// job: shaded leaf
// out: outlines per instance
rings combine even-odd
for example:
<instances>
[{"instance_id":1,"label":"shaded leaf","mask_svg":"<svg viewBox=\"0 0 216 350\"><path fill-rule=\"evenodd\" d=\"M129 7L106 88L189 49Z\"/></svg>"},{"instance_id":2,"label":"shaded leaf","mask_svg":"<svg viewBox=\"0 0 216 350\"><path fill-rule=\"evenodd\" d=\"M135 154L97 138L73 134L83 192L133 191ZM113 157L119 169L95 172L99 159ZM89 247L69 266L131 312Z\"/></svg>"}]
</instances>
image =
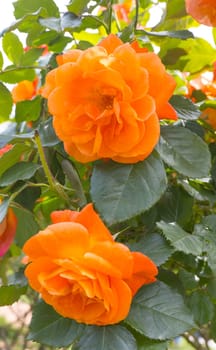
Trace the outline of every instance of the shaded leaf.
<instances>
[{"instance_id":1,"label":"shaded leaf","mask_svg":"<svg viewBox=\"0 0 216 350\"><path fill-rule=\"evenodd\" d=\"M84 325L78 323L73 320L63 317L56 313L53 308L42 301L38 302L33 309L33 313L32 320L30 326L30 333L28 339L44 344L56 347L60 347L67 346L74 342L78 338L79 338L84 329Z\"/></svg>"},{"instance_id":2,"label":"shaded leaf","mask_svg":"<svg viewBox=\"0 0 216 350\"><path fill-rule=\"evenodd\" d=\"M0 122L7 121L12 110L12 107L13 103L11 94L7 87L1 83L0 84Z\"/></svg>"},{"instance_id":3,"label":"shaded leaf","mask_svg":"<svg viewBox=\"0 0 216 350\"><path fill-rule=\"evenodd\" d=\"M195 325L190 312L184 303L183 297L173 289L159 281L150 285L142 287L134 297L129 315L125 321L134 329L148 337L154 339L163 340L176 337L186 331L189 331Z\"/></svg>"},{"instance_id":4,"label":"shaded leaf","mask_svg":"<svg viewBox=\"0 0 216 350\"><path fill-rule=\"evenodd\" d=\"M145 235L139 239L135 242L131 242L127 243L127 244L132 251L139 251L146 255L153 260L156 265L159 266L165 262L172 254L174 250L160 234L156 233L151 233Z\"/></svg>"},{"instance_id":5,"label":"shaded leaf","mask_svg":"<svg viewBox=\"0 0 216 350\"><path fill-rule=\"evenodd\" d=\"M27 162L20 162L15 164L4 172L1 176L0 179L0 186L7 186L13 184L17 181L30 179L40 167L40 165L38 164Z\"/></svg>"},{"instance_id":6,"label":"shaded leaf","mask_svg":"<svg viewBox=\"0 0 216 350\"><path fill-rule=\"evenodd\" d=\"M188 129L179 126L175 126L165 126L161 128L161 136L157 148L158 151L163 160L177 171L182 174L193 178L197 177L199 178L207 176L209 174L211 163L211 159L207 144L197 135L192 132Z\"/></svg>"},{"instance_id":7,"label":"shaded leaf","mask_svg":"<svg viewBox=\"0 0 216 350\"><path fill-rule=\"evenodd\" d=\"M15 207L17 208L13 208L15 214L17 218L17 222L18 222L16 233L15 240L18 246L22 247L25 242L33 235L37 233L39 231L39 227L36 221L35 220L34 215L29 211L24 208L20 207Z\"/></svg>"},{"instance_id":8,"label":"shaded leaf","mask_svg":"<svg viewBox=\"0 0 216 350\"><path fill-rule=\"evenodd\" d=\"M17 144L12 147L9 151L3 154L0 158L0 176L8 169L12 166L19 161L21 156L24 152L29 150L29 146L28 146L23 143L24 144Z\"/></svg>"},{"instance_id":9,"label":"shaded leaf","mask_svg":"<svg viewBox=\"0 0 216 350\"><path fill-rule=\"evenodd\" d=\"M19 300L20 296L26 292L26 286L12 285L8 285L10 286L0 286L0 306L9 305L13 304L14 302Z\"/></svg>"},{"instance_id":10,"label":"shaded leaf","mask_svg":"<svg viewBox=\"0 0 216 350\"><path fill-rule=\"evenodd\" d=\"M188 298L188 305L192 312L193 313L195 322L201 326L201 325L206 324L213 318L214 312L214 306L210 299L207 295L200 291L196 291L189 297Z\"/></svg>"},{"instance_id":11,"label":"shaded leaf","mask_svg":"<svg viewBox=\"0 0 216 350\"><path fill-rule=\"evenodd\" d=\"M197 255L201 255L203 247L202 241L195 235L190 234L183 230L180 226L175 223L166 223L162 221L157 223L157 226L162 230L164 235L170 242L175 249L175 250L184 252L186 254L191 254L197 256Z\"/></svg>"},{"instance_id":12,"label":"shaded leaf","mask_svg":"<svg viewBox=\"0 0 216 350\"><path fill-rule=\"evenodd\" d=\"M200 112L197 106L194 105L192 101L188 99L183 96L179 95L173 95L169 101L171 104L175 109L177 113L179 118L186 120L195 120L199 118L200 114Z\"/></svg>"},{"instance_id":13,"label":"shaded leaf","mask_svg":"<svg viewBox=\"0 0 216 350\"><path fill-rule=\"evenodd\" d=\"M88 326L78 342L73 346L73 350L87 350L91 349L98 350L112 350L116 349L127 350L137 350L136 342L133 336L127 329L123 327L118 325L101 327L93 326Z\"/></svg>"},{"instance_id":14,"label":"shaded leaf","mask_svg":"<svg viewBox=\"0 0 216 350\"><path fill-rule=\"evenodd\" d=\"M30 100L21 101L17 103L16 102L15 118L18 123L22 122L23 121L33 121L37 120L40 116L41 110L41 98L40 96L36 96L34 99Z\"/></svg>"},{"instance_id":15,"label":"shaded leaf","mask_svg":"<svg viewBox=\"0 0 216 350\"><path fill-rule=\"evenodd\" d=\"M165 190L167 181L162 161L160 159L157 154L153 154L142 162L139 162L135 164L124 164L116 163L111 161L98 163L94 166L91 182L91 193L93 201L98 210L104 219L109 225L126 220L147 210L151 207L158 201ZM134 197L130 197L132 193Z\"/></svg>"}]
</instances>

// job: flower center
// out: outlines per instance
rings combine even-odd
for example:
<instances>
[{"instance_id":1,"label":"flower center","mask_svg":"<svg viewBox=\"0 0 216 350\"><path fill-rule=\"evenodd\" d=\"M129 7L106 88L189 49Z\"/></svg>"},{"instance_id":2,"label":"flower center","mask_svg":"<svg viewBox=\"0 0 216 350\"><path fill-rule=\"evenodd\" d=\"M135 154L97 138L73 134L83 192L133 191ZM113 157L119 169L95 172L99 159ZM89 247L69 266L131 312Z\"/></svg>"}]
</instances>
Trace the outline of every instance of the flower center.
<instances>
[{"instance_id":1,"label":"flower center","mask_svg":"<svg viewBox=\"0 0 216 350\"><path fill-rule=\"evenodd\" d=\"M112 110L113 108L113 104L114 96L106 95L102 95L101 98L101 104L104 110L105 109Z\"/></svg>"}]
</instances>

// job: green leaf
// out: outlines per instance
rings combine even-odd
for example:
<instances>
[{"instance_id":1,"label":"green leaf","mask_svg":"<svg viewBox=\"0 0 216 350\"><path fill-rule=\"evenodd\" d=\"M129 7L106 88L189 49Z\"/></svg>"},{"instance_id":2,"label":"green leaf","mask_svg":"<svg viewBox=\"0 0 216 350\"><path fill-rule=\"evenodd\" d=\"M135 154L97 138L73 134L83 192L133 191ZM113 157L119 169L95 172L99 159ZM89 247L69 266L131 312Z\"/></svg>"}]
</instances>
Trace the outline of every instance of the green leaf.
<instances>
[{"instance_id":1,"label":"green leaf","mask_svg":"<svg viewBox=\"0 0 216 350\"><path fill-rule=\"evenodd\" d=\"M12 110L12 107L13 103L11 94L7 87L1 83L0 84L0 122L2 122L8 120L8 118Z\"/></svg>"},{"instance_id":2,"label":"green leaf","mask_svg":"<svg viewBox=\"0 0 216 350\"><path fill-rule=\"evenodd\" d=\"M174 30L164 31L150 31L142 30L138 30L137 29L136 34L142 35L142 34L150 36L159 37L164 37L175 38L183 40L194 37L193 33L188 30L178 30L172 31Z\"/></svg>"},{"instance_id":3,"label":"green leaf","mask_svg":"<svg viewBox=\"0 0 216 350\"><path fill-rule=\"evenodd\" d=\"M1 176L0 179L0 186L7 186L13 184L17 181L30 179L41 166L38 164L27 162L20 162L15 164L4 172Z\"/></svg>"},{"instance_id":4,"label":"green leaf","mask_svg":"<svg viewBox=\"0 0 216 350\"><path fill-rule=\"evenodd\" d=\"M53 0L36 0L32 1L26 0L19 0L13 3L14 9L14 15L16 19L20 18L26 15L36 11L40 9L41 7L47 10L47 17L58 17L59 15L59 11L57 6Z\"/></svg>"},{"instance_id":5,"label":"green leaf","mask_svg":"<svg viewBox=\"0 0 216 350\"><path fill-rule=\"evenodd\" d=\"M23 143L24 144L17 144L12 147L9 151L3 154L0 158L0 176L8 169L20 160L21 155L26 151L29 150L29 146L28 146Z\"/></svg>"},{"instance_id":6,"label":"green leaf","mask_svg":"<svg viewBox=\"0 0 216 350\"><path fill-rule=\"evenodd\" d=\"M186 15L185 6L185 5L184 1L180 0L169 0L167 1L166 16L166 20L169 19L178 19Z\"/></svg>"},{"instance_id":7,"label":"green leaf","mask_svg":"<svg viewBox=\"0 0 216 350\"><path fill-rule=\"evenodd\" d=\"M61 23L60 18L50 17L52 18L41 18L39 19L39 23L46 28L57 31L57 32L61 32Z\"/></svg>"},{"instance_id":8,"label":"green leaf","mask_svg":"<svg viewBox=\"0 0 216 350\"><path fill-rule=\"evenodd\" d=\"M62 30L77 28L81 25L82 21L82 19L74 14L75 13L67 12L65 13L64 13L61 19L61 26Z\"/></svg>"},{"instance_id":9,"label":"green leaf","mask_svg":"<svg viewBox=\"0 0 216 350\"><path fill-rule=\"evenodd\" d=\"M138 350L165 350L169 349L167 347L168 345L166 341L158 341L150 339L149 339L145 337L139 333L137 332L133 332L133 336L134 335L137 342L138 348Z\"/></svg>"},{"instance_id":10,"label":"green leaf","mask_svg":"<svg viewBox=\"0 0 216 350\"><path fill-rule=\"evenodd\" d=\"M18 123L22 122L23 121L33 121L37 120L40 116L41 110L41 102L42 100L40 96L36 96L35 98L31 100L23 101L16 103L15 118Z\"/></svg>"},{"instance_id":11,"label":"green leaf","mask_svg":"<svg viewBox=\"0 0 216 350\"><path fill-rule=\"evenodd\" d=\"M126 320L129 325L136 330L146 336L153 339L163 340L176 337L195 326L191 314L184 303L183 297L173 289L163 283L158 281L158 282L142 287L134 297L129 315Z\"/></svg>"},{"instance_id":12,"label":"green leaf","mask_svg":"<svg viewBox=\"0 0 216 350\"><path fill-rule=\"evenodd\" d=\"M161 128L161 136L158 144L157 149L162 159L170 166L180 173L186 176L194 178L199 178L207 176L209 174L211 163L211 159L207 144L197 135L189 130L183 127L177 126L165 126Z\"/></svg>"},{"instance_id":13,"label":"green leaf","mask_svg":"<svg viewBox=\"0 0 216 350\"><path fill-rule=\"evenodd\" d=\"M39 125L39 129L38 129L41 139L42 145L45 147L50 147L55 145L59 143L60 141L56 135L54 130L51 117L44 122Z\"/></svg>"},{"instance_id":14,"label":"green leaf","mask_svg":"<svg viewBox=\"0 0 216 350\"><path fill-rule=\"evenodd\" d=\"M157 223L157 225L163 232L163 233L167 240L169 240L172 245L175 249L176 251L180 251L185 253L186 254L191 254L197 256L197 255L201 255L203 246L202 241L195 235L190 234L183 230L180 226L175 223L166 223L162 221Z\"/></svg>"},{"instance_id":15,"label":"green leaf","mask_svg":"<svg viewBox=\"0 0 216 350\"><path fill-rule=\"evenodd\" d=\"M68 346L79 338L84 329L84 325L67 318L65 318L56 313L54 309L50 306L46 304L42 301L38 302L33 309L33 313L32 320L30 326L30 333L28 339L44 344L51 346L58 347Z\"/></svg>"},{"instance_id":16,"label":"green leaf","mask_svg":"<svg viewBox=\"0 0 216 350\"><path fill-rule=\"evenodd\" d=\"M73 13L77 15L77 16L81 14L82 14L82 13L85 9L87 5L89 2L89 0L71 0L69 4L70 5L67 5L68 10Z\"/></svg>"},{"instance_id":17,"label":"green leaf","mask_svg":"<svg viewBox=\"0 0 216 350\"><path fill-rule=\"evenodd\" d=\"M196 291L189 297L188 298L188 305L192 312L193 313L195 322L201 326L208 323L213 318L214 312L214 306L210 299L207 295L200 291Z\"/></svg>"},{"instance_id":18,"label":"green leaf","mask_svg":"<svg viewBox=\"0 0 216 350\"><path fill-rule=\"evenodd\" d=\"M0 50L0 70L2 70L3 64L4 62L2 53Z\"/></svg>"},{"instance_id":19,"label":"green leaf","mask_svg":"<svg viewBox=\"0 0 216 350\"><path fill-rule=\"evenodd\" d=\"M22 57L23 53L23 48L22 44L17 35L11 32L7 32L9 33L4 34L2 44L4 51L11 62L12 62L16 65L19 65L21 57Z\"/></svg>"},{"instance_id":20,"label":"green leaf","mask_svg":"<svg viewBox=\"0 0 216 350\"><path fill-rule=\"evenodd\" d=\"M200 112L198 108L193 104L191 100L188 99L183 96L179 95L173 95L169 101L171 104L175 109L177 113L179 118L186 120L195 120L199 118L200 114Z\"/></svg>"},{"instance_id":21,"label":"green leaf","mask_svg":"<svg viewBox=\"0 0 216 350\"><path fill-rule=\"evenodd\" d=\"M171 256L174 251L174 250L160 234L156 233L151 233L145 235L139 239L135 242L131 242L127 243L127 244L132 251L139 251L146 255L153 260L156 265L159 266L165 262L166 262L169 257Z\"/></svg>"},{"instance_id":22,"label":"green leaf","mask_svg":"<svg viewBox=\"0 0 216 350\"><path fill-rule=\"evenodd\" d=\"M19 68L14 66L8 66L4 71L0 72L0 81L2 81L6 83L14 84L19 82L23 80L28 80L32 81L35 77L35 71L32 69Z\"/></svg>"},{"instance_id":23,"label":"green leaf","mask_svg":"<svg viewBox=\"0 0 216 350\"><path fill-rule=\"evenodd\" d=\"M21 286L17 285L11 285L7 286L1 286L0 289L0 306L9 305L10 305L19 300L20 296L26 292L26 287Z\"/></svg>"},{"instance_id":24,"label":"green leaf","mask_svg":"<svg viewBox=\"0 0 216 350\"><path fill-rule=\"evenodd\" d=\"M18 223L16 233L15 240L18 246L22 247L23 245L28 239L39 231L39 227L36 221L35 220L34 215L29 211L21 207L15 207L17 208L13 208L15 214L17 218Z\"/></svg>"},{"instance_id":25,"label":"green leaf","mask_svg":"<svg viewBox=\"0 0 216 350\"><path fill-rule=\"evenodd\" d=\"M158 209L161 220L168 222L177 222L178 224L183 226L190 222L193 212L194 199L183 189L179 186L169 186L167 190L164 194L160 200L158 204Z\"/></svg>"},{"instance_id":26,"label":"green leaf","mask_svg":"<svg viewBox=\"0 0 216 350\"><path fill-rule=\"evenodd\" d=\"M41 56L44 50L43 48L30 48L29 50L25 52L21 58L20 65L23 66L33 65L37 59Z\"/></svg>"},{"instance_id":27,"label":"green leaf","mask_svg":"<svg viewBox=\"0 0 216 350\"><path fill-rule=\"evenodd\" d=\"M97 163L94 167L91 182L91 193L93 201L98 210L104 219L109 225L126 220L147 210L151 207L158 201L165 190L167 181L162 161L160 159L157 154L153 154L144 161L133 164L123 164L112 162L113 161Z\"/></svg>"},{"instance_id":28,"label":"green leaf","mask_svg":"<svg viewBox=\"0 0 216 350\"><path fill-rule=\"evenodd\" d=\"M188 39L187 43L188 51L187 55L186 55L181 58L182 62L184 62L184 71L188 71L192 73L195 73L207 67L211 67L215 60L216 51L215 47L214 49L209 42L201 38L196 38L195 40L193 39Z\"/></svg>"},{"instance_id":29,"label":"green leaf","mask_svg":"<svg viewBox=\"0 0 216 350\"><path fill-rule=\"evenodd\" d=\"M0 205L0 223L2 222L6 215L8 210L9 204L9 199L5 199Z\"/></svg>"},{"instance_id":30,"label":"green leaf","mask_svg":"<svg viewBox=\"0 0 216 350\"><path fill-rule=\"evenodd\" d=\"M101 327L93 326L88 326L78 342L73 346L73 350L87 350L91 349L98 350L137 350L136 342L133 336L127 329L123 327L118 325L112 326L104 326L106 327L100 326Z\"/></svg>"}]
</instances>

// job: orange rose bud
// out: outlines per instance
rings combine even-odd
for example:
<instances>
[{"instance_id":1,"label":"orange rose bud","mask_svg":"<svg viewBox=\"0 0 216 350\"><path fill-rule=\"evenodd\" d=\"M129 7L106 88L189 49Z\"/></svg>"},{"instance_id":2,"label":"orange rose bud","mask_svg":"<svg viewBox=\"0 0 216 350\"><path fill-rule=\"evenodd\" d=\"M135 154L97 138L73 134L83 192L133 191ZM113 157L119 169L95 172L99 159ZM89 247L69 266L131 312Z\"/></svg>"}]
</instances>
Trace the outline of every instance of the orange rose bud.
<instances>
[{"instance_id":1,"label":"orange rose bud","mask_svg":"<svg viewBox=\"0 0 216 350\"><path fill-rule=\"evenodd\" d=\"M187 0L185 1L186 9L187 13L191 15L195 20L201 24L202 24L215 27L216 25L216 1L214 0Z\"/></svg>"},{"instance_id":2,"label":"orange rose bud","mask_svg":"<svg viewBox=\"0 0 216 350\"><path fill-rule=\"evenodd\" d=\"M205 109L201 112L200 118L204 120L215 130L216 130L216 109L209 107Z\"/></svg>"},{"instance_id":3,"label":"orange rose bud","mask_svg":"<svg viewBox=\"0 0 216 350\"><path fill-rule=\"evenodd\" d=\"M48 99L48 106L50 113L54 116L53 122L54 128L59 138L63 141L66 152L80 162L88 162L103 158L108 158L121 163L134 163L145 159L153 150L158 141L160 134L159 118L177 119L176 112L168 102L176 86L174 79L166 72L163 64L157 55L142 49L138 49L138 45L128 43L124 44L117 36L111 34L94 47L89 48L83 51L79 50L71 50L62 55L57 57L58 67L47 74L45 84L41 92L44 97Z\"/></svg>"},{"instance_id":4,"label":"orange rose bud","mask_svg":"<svg viewBox=\"0 0 216 350\"><path fill-rule=\"evenodd\" d=\"M10 246L13 241L16 232L17 224L17 220L15 215L12 209L10 207L6 215L2 222L0 222L0 257L1 257L9 250Z\"/></svg>"},{"instance_id":5,"label":"orange rose bud","mask_svg":"<svg viewBox=\"0 0 216 350\"><path fill-rule=\"evenodd\" d=\"M53 212L51 216L54 223L28 240L22 248L31 263L26 267L25 274L31 287L40 293L45 302L53 306L56 311L63 316L74 319L78 322L95 325L101 325L116 324L127 317L133 296L142 285L154 282L157 274L157 267L148 257L138 252L132 252L123 244L115 242L112 236L93 208L92 204L88 204L82 211L78 212L68 210Z\"/></svg>"},{"instance_id":6,"label":"orange rose bud","mask_svg":"<svg viewBox=\"0 0 216 350\"><path fill-rule=\"evenodd\" d=\"M11 92L13 101L15 103L26 100L31 100L36 94L37 86L38 82L38 78L37 77L32 81L24 80L20 82L15 86L14 87Z\"/></svg>"}]
</instances>

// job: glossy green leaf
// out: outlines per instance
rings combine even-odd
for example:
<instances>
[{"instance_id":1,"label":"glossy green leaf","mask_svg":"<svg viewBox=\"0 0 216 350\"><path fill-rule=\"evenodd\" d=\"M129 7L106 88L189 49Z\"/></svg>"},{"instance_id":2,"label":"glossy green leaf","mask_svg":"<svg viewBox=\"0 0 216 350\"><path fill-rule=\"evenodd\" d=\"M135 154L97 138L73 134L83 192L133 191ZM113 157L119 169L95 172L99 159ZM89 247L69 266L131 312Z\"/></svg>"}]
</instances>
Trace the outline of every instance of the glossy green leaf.
<instances>
[{"instance_id":1,"label":"glossy green leaf","mask_svg":"<svg viewBox=\"0 0 216 350\"><path fill-rule=\"evenodd\" d=\"M69 4L70 5L67 5L68 10L73 13L77 15L77 16L81 14L82 14L82 13L86 7L89 2L88 0L71 0Z\"/></svg>"},{"instance_id":2,"label":"glossy green leaf","mask_svg":"<svg viewBox=\"0 0 216 350\"><path fill-rule=\"evenodd\" d=\"M42 7L42 8L46 9L47 15L47 17L58 17L59 15L59 11L57 6L53 0L36 0L32 1L26 0L19 0L13 3L14 9L14 15L16 18L20 18L28 14L36 11Z\"/></svg>"},{"instance_id":3,"label":"glossy green leaf","mask_svg":"<svg viewBox=\"0 0 216 350\"><path fill-rule=\"evenodd\" d=\"M30 100L23 101L16 103L15 116L16 121L19 123L23 121L33 121L37 120L40 116L41 110L41 104L42 100L40 96L36 96L34 99Z\"/></svg>"},{"instance_id":4,"label":"glossy green leaf","mask_svg":"<svg viewBox=\"0 0 216 350\"><path fill-rule=\"evenodd\" d=\"M0 50L0 70L2 70L3 64L4 62L2 53Z\"/></svg>"},{"instance_id":5,"label":"glossy green leaf","mask_svg":"<svg viewBox=\"0 0 216 350\"><path fill-rule=\"evenodd\" d=\"M4 199L4 200L0 205L0 223L2 222L6 215L8 210L9 204L9 199Z\"/></svg>"},{"instance_id":6,"label":"glossy green leaf","mask_svg":"<svg viewBox=\"0 0 216 350\"><path fill-rule=\"evenodd\" d=\"M18 66L17 68L14 66L9 66L11 67L7 67L4 71L0 72L0 81L2 81L6 83L14 84L19 82L23 80L28 80L32 81L35 77L35 71L32 69L19 68Z\"/></svg>"},{"instance_id":7,"label":"glossy green leaf","mask_svg":"<svg viewBox=\"0 0 216 350\"><path fill-rule=\"evenodd\" d=\"M146 35L156 37L164 37L175 38L184 40L189 38L193 38L194 37L193 33L188 30L178 30L174 31L170 30L158 31L159 32L154 31L138 30L135 32L140 35Z\"/></svg>"},{"instance_id":8,"label":"glossy green leaf","mask_svg":"<svg viewBox=\"0 0 216 350\"><path fill-rule=\"evenodd\" d=\"M193 313L195 322L200 325L200 326L208 323L213 318L214 312L214 306L209 297L201 291L196 291L189 296L191 297L188 297L188 305L192 312Z\"/></svg>"},{"instance_id":9,"label":"glossy green leaf","mask_svg":"<svg viewBox=\"0 0 216 350\"><path fill-rule=\"evenodd\" d=\"M182 187L178 186L169 186L167 190L164 194L160 200L158 204L158 208L160 219L166 222L176 222L180 225L183 226L189 223L192 219L194 200Z\"/></svg>"},{"instance_id":10,"label":"glossy green leaf","mask_svg":"<svg viewBox=\"0 0 216 350\"><path fill-rule=\"evenodd\" d=\"M134 242L130 242L127 244L132 251L139 251L146 255L153 260L156 265L159 266L165 262L171 256L174 251L174 250L159 233L150 233L141 237L141 238Z\"/></svg>"},{"instance_id":11,"label":"glossy green leaf","mask_svg":"<svg viewBox=\"0 0 216 350\"><path fill-rule=\"evenodd\" d=\"M161 221L157 223L157 226L162 230L164 235L168 241L170 241L171 245L175 248L176 251L180 251L185 253L186 254L191 254L197 256L201 255L203 246L202 241L195 235L190 234L183 230L180 226L175 223L166 223Z\"/></svg>"},{"instance_id":12,"label":"glossy green leaf","mask_svg":"<svg viewBox=\"0 0 216 350\"><path fill-rule=\"evenodd\" d=\"M50 18L41 18L39 19L39 23L46 28L57 31L57 32L61 32L61 23L60 18L50 17L52 18L48 17Z\"/></svg>"},{"instance_id":13,"label":"glossy green leaf","mask_svg":"<svg viewBox=\"0 0 216 350\"><path fill-rule=\"evenodd\" d=\"M79 338L82 333L84 329L84 325L67 318L65 318L56 313L54 309L50 306L46 304L42 301L41 301L35 305L33 311L33 315L32 320L30 326L30 333L28 337L31 340L39 342L50 346L59 347L68 346Z\"/></svg>"},{"instance_id":14,"label":"glossy green leaf","mask_svg":"<svg viewBox=\"0 0 216 350\"><path fill-rule=\"evenodd\" d=\"M12 147L9 151L3 154L0 158L0 176L8 169L12 166L19 161L21 156L24 152L29 150L29 146L28 146L23 143L24 144L17 144Z\"/></svg>"},{"instance_id":15,"label":"glossy green leaf","mask_svg":"<svg viewBox=\"0 0 216 350\"><path fill-rule=\"evenodd\" d=\"M56 135L54 130L51 117L44 122L40 124L38 129L41 139L42 144L44 147L48 146L50 147L55 145L59 143L60 141Z\"/></svg>"},{"instance_id":16,"label":"glossy green leaf","mask_svg":"<svg viewBox=\"0 0 216 350\"><path fill-rule=\"evenodd\" d=\"M10 285L8 286L0 286L0 306L10 305L19 300L20 296L26 293L26 287L24 286L14 285Z\"/></svg>"},{"instance_id":17,"label":"glossy green leaf","mask_svg":"<svg viewBox=\"0 0 216 350\"><path fill-rule=\"evenodd\" d=\"M72 29L77 28L81 25L82 21L82 19L74 14L75 13L67 12L65 13L64 13L61 19L61 26L62 30L68 29Z\"/></svg>"},{"instance_id":18,"label":"glossy green leaf","mask_svg":"<svg viewBox=\"0 0 216 350\"><path fill-rule=\"evenodd\" d=\"M165 341L159 341L147 338L139 333L137 332L133 332L133 336L134 335L137 342L138 350L167 350L168 348L168 343Z\"/></svg>"},{"instance_id":19,"label":"glossy green leaf","mask_svg":"<svg viewBox=\"0 0 216 350\"><path fill-rule=\"evenodd\" d=\"M44 50L43 48L30 48L29 50L25 52L21 58L21 59L20 63L22 67L23 66L33 65L37 59L41 56Z\"/></svg>"},{"instance_id":20,"label":"glossy green leaf","mask_svg":"<svg viewBox=\"0 0 216 350\"><path fill-rule=\"evenodd\" d=\"M13 103L11 94L7 87L4 84L0 83L0 122L2 122L8 120L8 118L12 110L12 107Z\"/></svg>"},{"instance_id":21,"label":"glossy green leaf","mask_svg":"<svg viewBox=\"0 0 216 350\"><path fill-rule=\"evenodd\" d=\"M172 167L177 171L182 174L189 177L196 178L206 177L209 173L211 164L211 159L207 144L197 135L192 132L188 129L179 126L175 126L165 126L161 128L161 136L158 144L157 149L161 157L166 163Z\"/></svg>"},{"instance_id":22,"label":"glossy green leaf","mask_svg":"<svg viewBox=\"0 0 216 350\"><path fill-rule=\"evenodd\" d=\"M4 172L1 176L0 179L0 186L7 186L13 184L17 181L30 179L40 167L40 165L38 164L27 162L20 162L16 164L15 164Z\"/></svg>"},{"instance_id":23,"label":"glossy green leaf","mask_svg":"<svg viewBox=\"0 0 216 350\"><path fill-rule=\"evenodd\" d=\"M18 222L15 239L18 246L22 247L25 242L33 235L37 233L39 231L39 227L36 221L35 220L34 215L29 211L24 208L20 207L13 208L13 209L17 218L17 222Z\"/></svg>"},{"instance_id":24,"label":"glossy green leaf","mask_svg":"<svg viewBox=\"0 0 216 350\"><path fill-rule=\"evenodd\" d=\"M147 210L155 204L160 198L166 188L166 176L162 162L157 154L153 154L142 162L139 162L135 164L124 164L116 163L111 161L98 163L94 166L91 182L91 195L96 207L103 218L109 225L126 220Z\"/></svg>"},{"instance_id":25,"label":"glossy green leaf","mask_svg":"<svg viewBox=\"0 0 216 350\"><path fill-rule=\"evenodd\" d=\"M12 62L16 65L19 65L20 63L21 58L23 54L23 48L22 44L17 35L11 32L7 32L9 33L4 34L2 44L4 51L11 62Z\"/></svg>"},{"instance_id":26,"label":"glossy green leaf","mask_svg":"<svg viewBox=\"0 0 216 350\"><path fill-rule=\"evenodd\" d=\"M173 95L169 101L171 104L175 109L177 113L179 118L186 120L195 120L199 118L200 114L200 112L197 106L194 105L192 101L188 99L183 96L179 95Z\"/></svg>"},{"instance_id":27,"label":"glossy green leaf","mask_svg":"<svg viewBox=\"0 0 216 350\"><path fill-rule=\"evenodd\" d=\"M174 290L163 283L159 281L150 285L142 287L134 297L129 315L126 320L129 325L136 330L146 336L153 339L163 340L176 337L186 331L188 331L195 325L190 312L184 303L183 297Z\"/></svg>"},{"instance_id":28,"label":"glossy green leaf","mask_svg":"<svg viewBox=\"0 0 216 350\"><path fill-rule=\"evenodd\" d=\"M98 350L112 350L116 349L127 350L137 350L136 342L133 336L127 329L123 327L118 325L112 326L99 327L95 326L88 326L78 342L73 346L73 350L87 350L91 349Z\"/></svg>"}]
</instances>

